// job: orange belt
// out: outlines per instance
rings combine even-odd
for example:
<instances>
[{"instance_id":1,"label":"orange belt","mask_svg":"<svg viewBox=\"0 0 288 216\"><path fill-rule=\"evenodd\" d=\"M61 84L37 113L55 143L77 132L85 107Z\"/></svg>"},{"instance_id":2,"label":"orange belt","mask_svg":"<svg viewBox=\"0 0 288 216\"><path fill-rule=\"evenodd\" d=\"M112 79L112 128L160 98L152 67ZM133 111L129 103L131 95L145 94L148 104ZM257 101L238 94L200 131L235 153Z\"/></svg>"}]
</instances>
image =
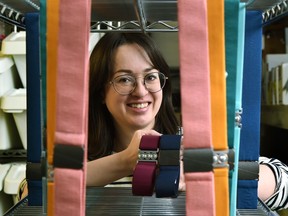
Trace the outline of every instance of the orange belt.
<instances>
[{"instance_id":1,"label":"orange belt","mask_svg":"<svg viewBox=\"0 0 288 216\"><path fill-rule=\"evenodd\" d=\"M47 215L54 216L53 208L54 210L54 183L51 179L53 174L51 169L53 162L53 155L54 141L55 139L54 134L56 126L56 82L57 60L58 33L58 28L59 16L58 12L59 8L59 0L47 0L47 35L46 40L47 48L47 155L48 171L47 176L48 180L47 185Z\"/></svg>"},{"instance_id":2,"label":"orange belt","mask_svg":"<svg viewBox=\"0 0 288 216\"><path fill-rule=\"evenodd\" d=\"M222 216L229 215L229 189L228 176L229 172L228 161L227 126L226 99L225 56L224 19L224 0L208 0L208 21L209 43L210 74L211 96L212 131L212 139L215 153L218 152L218 164L214 167L215 187L216 209L216 215Z\"/></svg>"}]
</instances>

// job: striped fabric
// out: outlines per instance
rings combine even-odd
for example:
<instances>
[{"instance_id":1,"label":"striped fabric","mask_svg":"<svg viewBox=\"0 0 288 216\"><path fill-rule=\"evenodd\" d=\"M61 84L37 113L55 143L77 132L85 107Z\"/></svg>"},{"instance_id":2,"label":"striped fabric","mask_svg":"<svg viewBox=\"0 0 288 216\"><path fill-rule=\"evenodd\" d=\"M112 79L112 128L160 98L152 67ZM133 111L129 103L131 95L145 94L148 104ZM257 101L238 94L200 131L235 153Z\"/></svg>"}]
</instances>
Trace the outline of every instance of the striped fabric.
<instances>
[{"instance_id":1,"label":"striped fabric","mask_svg":"<svg viewBox=\"0 0 288 216\"><path fill-rule=\"evenodd\" d=\"M124 177L109 184L104 187L132 187L132 175L130 176Z\"/></svg>"},{"instance_id":2,"label":"striped fabric","mask_svg":"<svg viewBox=\"0 0 288 216\"><path fill-rule=\"evenodd\" d=\"M275 192L271 197L266 200L265 201L266 205L270 207L271 209L275 210L279 210L284 208L288 209L288 166L284 164L278 160L273 158L259 157L259 162L260 164L264 164L271 168L274 174L276 182L276 187Z\"/></svg>"}]
</instances>

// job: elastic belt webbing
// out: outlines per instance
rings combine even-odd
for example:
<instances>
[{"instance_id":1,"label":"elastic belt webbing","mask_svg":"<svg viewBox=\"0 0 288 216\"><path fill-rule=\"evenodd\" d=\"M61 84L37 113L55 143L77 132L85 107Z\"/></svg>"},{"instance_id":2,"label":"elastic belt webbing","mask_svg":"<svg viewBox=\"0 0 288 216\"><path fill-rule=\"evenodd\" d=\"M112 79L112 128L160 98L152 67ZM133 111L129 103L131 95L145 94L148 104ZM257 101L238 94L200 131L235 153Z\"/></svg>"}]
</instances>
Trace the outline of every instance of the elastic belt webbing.
<instances>
[{"instance_id":1,"label":"elastic belt webbing","mask_svg":"<svg viewBox=\"0 0 288 216\"><path fill-rule=\"evenodd\" d=\"M260 119L261 97L261 79L262 69L261 70L262 61L262 11L247 11L246 15L245 36L244 68L243 81L243 94L242 98L243 108L242 120L243 124L241 134L241 140L239 157L241 161L251 161L253 162L258 161L260 144ZM257 208L257 200L258 178L250 180L238 180L238 186L237 209L253 209Z\"/></svg>"},{"instance_id":2,"label":"elastic belt webbing","mask_svg":"<svg viewBox=\"0 0 288 216\"><path fill-rule=\"evenodd\" d=\"M89 41L91 10L91 2L88 0L61 0L59 6L59 28L58 37L57 78L56 83L57 95L56 102L57 106L56 113L56 126L53 163L54 167L54 192L55 198L54 215L85 215L86 179L86 159L88 107L89 63Z\"/></svg>"},{"instance_id":3,"label":"elastic belt webbing","mask_svg":"<svg viewBox=\"0 0 288 216\"><path fill-rule=\"evenodd\" d=\"M242 90L243 68L244 37L245 11L245 3L239 3L239 0L225 0L225 43L226 63L227 77L226 82L227 108L228 142L229 148L234 150L234 169L230 170L229 175L230 203L230 215L234 215L236 214L238 171L239 150L240 140L241 125L242 99Z\"/></svg>"},{"instance_id":4,"label":"elastic belt webbing","mask_svg":"<svg viewBox=\"0 0 288 216\"><path fill-rule=\"evenodd\" d=\"M40 42L39 38L40 33L39 24L39 13L28 13L25 15L26 29L26 41L27 83L27 129L27 163L26 174L28 185L29 194L28 195L29 200L28 204L31 206L42 206L42 181L41 168L37 169L33 168L41 165L42 137L42 129L43 127L41 119L41 85L40 62Z\"/></svg>"},{"instance_id":5,"label":"elastic belt webbing","mask_svg":"<svg viewBox=\"0 0 288 216\"><path fill-rule=\"evenodd\" d=\"M46 5L47 3L47 36L46 40L47 58L47 74L46 78L47 82L47 162L48 166L47 177L47 215L54 216L54 183L50 175L54 175L51 169L53 161L53 150L55 137L56 117L56 83L57 61L58 33L59 25L58 27L59 17L59 0L47 0ZM52 172L51 174L48 172Z\"/></svg>"},{"instance_id":6,"label":"elastic belt webbing","mask_svg":"<svg viewBox=\"0 0 288 216\"><path fill-rule=\"evenodd\" d=\"M226 93L225 47L224 30L224 0L208 0L208 22L209 44L210 73L211 97L212 134L212 141L215 151L228 151L227 130ZM214 169L215 187L216 209L216 215L227 216L229 215L229 190L228 177L229 169L227 161L222 165ZM220 164L223 161L219 161Z\"/></svg>"},{"instance_id":7,"label":"elastic belt webbing","mask_svg":"<svg viewBox=\"0 0 288 216\"><path fill-rule=\"evenodd\" d=\"M179 41L180 57L181 102L182 117L184 132L183 142L184 148L184 167L186 187L186 215L194 215L211 216L215 215L214 179L213 169L204 170L199 172L185 167L189 167L188 161L193 158L194 153L193 149L210 149L212 150L210 98L209 56L208 53L208 35L207 12L207 3L203 0L192 1L188 0L178 2ZM207 164L212 163L212 161L207 161Z\"/></svg>"}]
</instances>

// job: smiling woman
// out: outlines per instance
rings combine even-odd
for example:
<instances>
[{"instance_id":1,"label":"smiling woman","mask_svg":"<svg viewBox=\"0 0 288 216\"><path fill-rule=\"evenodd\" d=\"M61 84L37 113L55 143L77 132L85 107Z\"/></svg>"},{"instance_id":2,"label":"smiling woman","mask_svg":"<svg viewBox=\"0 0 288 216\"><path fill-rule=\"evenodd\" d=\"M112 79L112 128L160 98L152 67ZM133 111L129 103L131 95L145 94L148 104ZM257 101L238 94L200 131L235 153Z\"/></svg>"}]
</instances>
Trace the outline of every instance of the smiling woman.
<instances>
[{"instance_id":1,"label":"smiling woman","mask_svg":"<svg viewBox=\"0 0 288 216\"><path fill-rule=\"evenodd\" d=\"M151 38L144 34L140 33L107 33L98 43L91 54L90 61L90 75L89 128L89 149L88 156L89 160L100 158L125 149L128 147L131 139L136 130L146 130L156 129L159 133L174 134L177 132L179 124L174 113L172 102L171 85L169 78L169 67ZM136 160L132 163L135 167ZM137 150L139 146L135 146Z\"/></svg>"},{"instance_id":2,"label":"smiling woman","mask_svg":"<svg viewBox=\"0 0 288 216\"><path fill-rule=\"evenodd\" d=\"M90 58L89 119L88 149L87 186L131 186L132 175L138 160L138 153L140 141L143 135L177 134L179 126L172 104L171 82L169 78L169 67L150 37L141 33L127 33L111 32L105 34L95 47ZM258 196L274 209L287 208L288 172L287 166L278 160L259 157L260 166L259 173ZM180 175L179 190L185 190L185 183L183 175Z\"/></svg>"},{"instance_id":3,"label":"smiling woman","mask_svg":"<svg viewBox=\"0 0 288 216\"><path fill-rule=\"evenodd\" d=\"M143 135L177 134L179 126L173 110L171 95L171 84L169 78L169 68L160 53L156 48L153 41L146 35L138 33L127 34L123 33L107 33L98 43L94 49L90 59L89 138L89 142L87 170L87 186L126 186L131 187L132 177L138 158L138 153L140 141ZM288 208L288 167L277 159L261 157L259 159L260 168L259 172L258 195L271 209L276 210ZM119 75L114 75L118 71L123 71L131 76L128 80L134 82L132 91L128 94L121 94L110 84ZM147 87L146 78L150 81L149 75L160 71L167 77L165 85L161 85L161 90L155 92ZM19 191L20 199L27 195L26 179L21 186ZM185 184L183 173L181 173L179 185L179 190L185 190Z\"/></svg>"}]
</instances>

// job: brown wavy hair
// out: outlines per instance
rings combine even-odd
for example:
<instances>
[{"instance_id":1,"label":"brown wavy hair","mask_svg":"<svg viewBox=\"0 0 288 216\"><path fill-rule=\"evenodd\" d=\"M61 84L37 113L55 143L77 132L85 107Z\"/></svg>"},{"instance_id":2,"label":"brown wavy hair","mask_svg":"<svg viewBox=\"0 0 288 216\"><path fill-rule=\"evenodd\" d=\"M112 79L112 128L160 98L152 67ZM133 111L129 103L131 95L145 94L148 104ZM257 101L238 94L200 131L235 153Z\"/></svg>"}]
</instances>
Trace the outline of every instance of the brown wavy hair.
<instances>
[{"instance_id":1,"label":"brown wavy hair","mask_svg":"<svg viewBox=\"0 0 288 216\"><path fill-rule=\"evenodd\" d=\"M105 97L105 89L107 84L111 79L113 75L114 58L115 52L119 46L126 44L137 44L145 50L155 68L160 71L168 77L169 77L169 67L162 55L151 38L147 34L141 33L131 33L109 32L104 35L95 46L90 57L90 73L89 96L89 109L88 132L88 160L93 160L111 154L113 150L114 145L115 129L112 116L103 102ZM156 116L154 128L157 131L163 134L176 134L179 125L174 110L172 103L172 93L170 80L168 79L163 90L163 100L159 111Z\"/></svg>"}]
</instances>

